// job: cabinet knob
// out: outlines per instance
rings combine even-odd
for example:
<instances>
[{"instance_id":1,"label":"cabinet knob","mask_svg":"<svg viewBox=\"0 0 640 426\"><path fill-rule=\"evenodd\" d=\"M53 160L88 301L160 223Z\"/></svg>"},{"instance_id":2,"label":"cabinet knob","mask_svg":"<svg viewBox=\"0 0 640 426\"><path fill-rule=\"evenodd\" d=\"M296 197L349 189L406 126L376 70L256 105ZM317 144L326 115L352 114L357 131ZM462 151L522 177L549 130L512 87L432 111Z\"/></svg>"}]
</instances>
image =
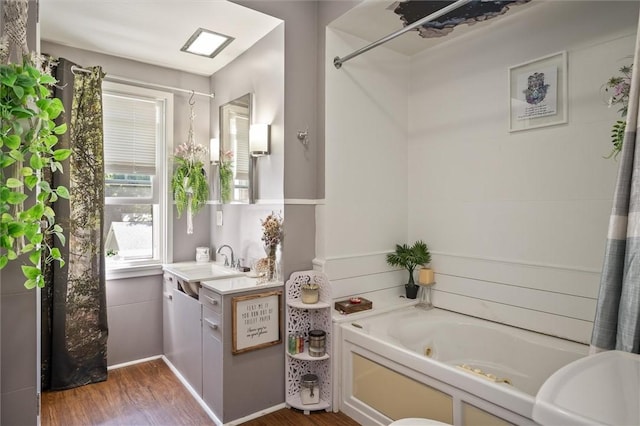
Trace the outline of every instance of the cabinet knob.
<instances>
[{"instance_id":1,"label":"cabinet knob","mask_svg":"<svg viewBox=\"0 0 640 426\"><path fill-rule=\"evenodd\" d=\"M164 293L164 295L168 300L172 300L173 297L171 293Z\"/></svg>"},{"instance_id":2,"label":"cabinet knob","mask_svg":"<svg viewBox=\"0 0 640 426\"><path fill-rule=\"evenodd\" d=\"M205 296L206 300L211 304L213 305L217 305L218 304L218 300L215 299L208 296Z\"/></svg>"}]
</instances>

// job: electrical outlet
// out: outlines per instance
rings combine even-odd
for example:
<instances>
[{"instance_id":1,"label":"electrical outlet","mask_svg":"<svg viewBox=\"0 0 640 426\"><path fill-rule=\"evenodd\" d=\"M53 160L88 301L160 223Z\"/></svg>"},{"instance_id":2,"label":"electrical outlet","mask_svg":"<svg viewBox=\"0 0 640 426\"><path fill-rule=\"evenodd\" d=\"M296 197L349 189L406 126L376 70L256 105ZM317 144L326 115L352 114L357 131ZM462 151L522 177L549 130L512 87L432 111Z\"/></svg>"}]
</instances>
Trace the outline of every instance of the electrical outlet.
<instances>
[{"instance_id":1,"label":"electrical outlet","mask_svg":"<svg viewBox=\"0 0 640 426\"><path fill-rule=\"evenodd\" d=\"M221 211L217 211L216 214L216 225L218 226L222 226L223 224L223 212Z\"/></svg>"}]
</instances>

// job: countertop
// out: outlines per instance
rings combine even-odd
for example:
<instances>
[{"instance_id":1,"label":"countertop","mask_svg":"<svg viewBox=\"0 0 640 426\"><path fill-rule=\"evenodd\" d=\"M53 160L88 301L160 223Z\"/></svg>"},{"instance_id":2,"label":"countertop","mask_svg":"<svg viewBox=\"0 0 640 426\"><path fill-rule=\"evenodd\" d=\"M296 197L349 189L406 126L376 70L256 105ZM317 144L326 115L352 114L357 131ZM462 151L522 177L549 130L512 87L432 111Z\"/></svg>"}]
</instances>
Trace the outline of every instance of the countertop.
<instances>
[{"instance_id":1,"label":"countertop","mask_svg":"<svg viewBox=\"0 0 640 426\"><path fill-rule=\"evenodd\" d=\"M202 262L188 261L168 264L163 264L163 270L178 277L183 280L192 283L200 283L201 286L208 288L220 294L229 294L248 291L265 288L283 287L283 282L278 281L260 282L258 278L251 277L249 273L242 272L226 267L221 264L213 262Z\"/></svg>"},{"instance_id":2,"label":"countertop","mask_svg":"<svg viewBox=\"0 0 640 426\"><path fill-rule=\"evenodd\" d=\"M245 276L240 276L236 277L202 281L201 285L222 295L262 289L280 287L284 286L282 281L274 281L259 283L259 278L252 278Z\"/></svg>"},{"instance_id":3,"label":"countertop","mask_svg":"<svg viewBox=\"0 0 640 426\"><path fill-rule=\"evenodd\" d=\"M180 262L163 265L163 270L176 276L184 281L193 282L200 282L206 280L226 279L227 278L245 276L245 273L226 267L220 263L210 262L201 262L189 261L187 262Z\"/></svg>"}]
</instances>

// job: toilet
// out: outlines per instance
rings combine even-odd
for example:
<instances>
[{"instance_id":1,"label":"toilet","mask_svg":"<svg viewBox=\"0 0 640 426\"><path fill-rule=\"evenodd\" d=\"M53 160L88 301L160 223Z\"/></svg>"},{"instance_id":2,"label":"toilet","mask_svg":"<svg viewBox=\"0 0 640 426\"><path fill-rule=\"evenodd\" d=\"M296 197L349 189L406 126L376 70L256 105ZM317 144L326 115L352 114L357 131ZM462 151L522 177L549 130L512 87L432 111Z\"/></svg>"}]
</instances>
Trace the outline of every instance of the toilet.
<instances>
[{"instance_id":1,"label":"toilet","mask_svg":"<svg viewBox=\"0 0 640 426\"><path fill-rule=\"evenodd\" d=\"M405 419L400 419L393 422L388 425L391 426L438 426L438 425L442 426L449 425L446 423L444 423L434 420L419 418L403 418Z\"/></svg>"}]
</instances>

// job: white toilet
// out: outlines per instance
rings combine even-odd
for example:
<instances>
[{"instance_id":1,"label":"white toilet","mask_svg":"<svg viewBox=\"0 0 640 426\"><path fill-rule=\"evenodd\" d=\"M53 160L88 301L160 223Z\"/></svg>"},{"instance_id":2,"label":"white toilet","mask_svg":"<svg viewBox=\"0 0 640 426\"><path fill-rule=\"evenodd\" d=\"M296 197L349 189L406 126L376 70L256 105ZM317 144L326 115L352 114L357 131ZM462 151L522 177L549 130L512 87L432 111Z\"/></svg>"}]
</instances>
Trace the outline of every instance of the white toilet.
<instances>
[{"instance_id":1,"label":"white toilet","mask_svg":"<svg viewBox=\"0 0 640 426\"><path fill-rule=\"evenodd\" d=\"M393 422L388 425L391 426L436 426L440 425L441 426L448 426L448 424L444 423L434 420L419 418L403 418L405 419L400 419Z\"/></svg>"}]
</instances>

